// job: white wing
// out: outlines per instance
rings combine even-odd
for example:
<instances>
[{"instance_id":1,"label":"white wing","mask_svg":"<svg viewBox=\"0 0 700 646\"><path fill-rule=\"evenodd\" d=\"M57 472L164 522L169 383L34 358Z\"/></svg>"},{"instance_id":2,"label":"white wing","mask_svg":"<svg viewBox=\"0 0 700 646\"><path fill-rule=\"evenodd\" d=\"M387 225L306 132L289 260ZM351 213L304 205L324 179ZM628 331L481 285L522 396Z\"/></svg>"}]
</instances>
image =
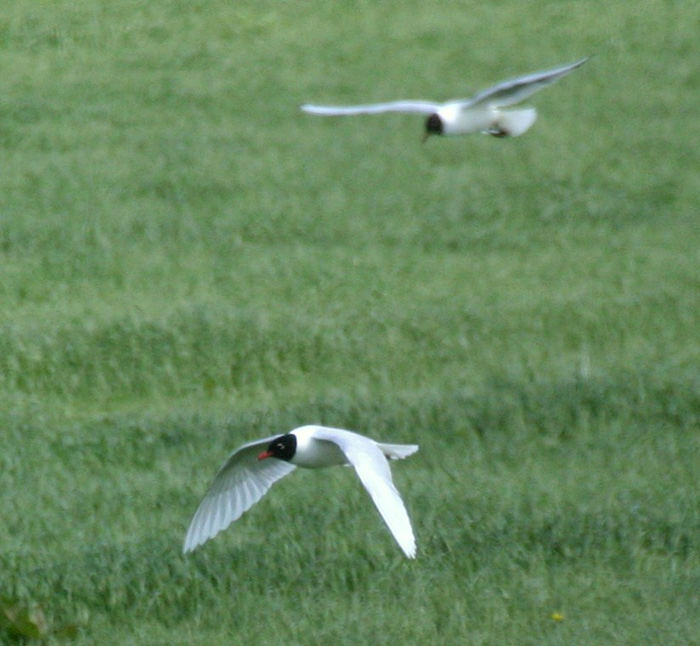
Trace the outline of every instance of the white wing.
<instances>
[{"instance_id":1,"label":"white wing","mask_svg":"<svg viewBox=\"0 0 700 646\"><path fill-rule=\"evenodd\" d=\"M536 92L551 84L584 64L589 59L587 57L571 64L548 70L534 73L502 82L477 94L464 102L464 107L471 107L479 105L490 105L498 107L516 104Z\"/></svg>"},{"instance_id":2,"label":"white wing","mask_svg":"<svg viewBox=\"0 0 700 646\"><path fill-rule=\"evenodd\" d=\"M408 515L399 493L394 486L388 462L378 444L372 440L356 433L335 428L317 427L314 439L333 442L341 449L354 469L398 544L408 558L414 558L416 553L416 543Z\"/></svg>"},{"instance_id":3,"label":"white wing","mask_svg":"<svg viewBox=\"0 0 700 646\"><path fill-rule=\"evenodd\" d=\"M275 482L295 469L295 466L285 461L274 459L258 461L257 456L277 435L245 444L232 453L217 473L210 487L193 516L184 541L183 552L189 552L221 531L237 519L263 496Z\"/></svg>"},{"instance_id":4,"label":"white wing","mask_svg":"<svg viewBox=\"0 0 700 646\"><path fill-rule=\"evenodd\" d=\"M440 108L441 104L432 102L421 101L404 100L384 103L348 106L325 106L306 104L301 106L301 110L311 114L323 116L339 116L365 114L373 114L391 112L433 114Z\"/></svg>"}]
</instances>

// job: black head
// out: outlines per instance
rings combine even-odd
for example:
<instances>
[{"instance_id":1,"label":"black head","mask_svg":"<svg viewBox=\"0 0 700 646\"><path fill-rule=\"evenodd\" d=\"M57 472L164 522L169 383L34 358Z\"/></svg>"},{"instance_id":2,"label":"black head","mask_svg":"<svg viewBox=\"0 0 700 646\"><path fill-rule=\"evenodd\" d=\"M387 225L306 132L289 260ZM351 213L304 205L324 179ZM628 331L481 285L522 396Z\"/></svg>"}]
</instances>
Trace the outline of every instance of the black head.
<instances>
[{"instance_id":1,"label":"black head","mask_svg":"<svg viewBox=\"0 0 700 646\"><path fill-rule=\"evenodd\" d=\"M441 119L437 113L433 113L426 119L425 126L425 138L432 134L436 134L440 135L443 134L443 123Z\"/></svg>"},{"instance_id":2,"label":"black head","mask_svg":"<svg viewBox=\"0 0 700 646\"><path fill-rule=\"evenodd\" d=\"M292 459L296 452L297 442L296 436L290 433L277 437L268 445L267 449L258 455L258 459L260 460L272 457L282 460L288 461Z\"/></svg>"}]
</instances>

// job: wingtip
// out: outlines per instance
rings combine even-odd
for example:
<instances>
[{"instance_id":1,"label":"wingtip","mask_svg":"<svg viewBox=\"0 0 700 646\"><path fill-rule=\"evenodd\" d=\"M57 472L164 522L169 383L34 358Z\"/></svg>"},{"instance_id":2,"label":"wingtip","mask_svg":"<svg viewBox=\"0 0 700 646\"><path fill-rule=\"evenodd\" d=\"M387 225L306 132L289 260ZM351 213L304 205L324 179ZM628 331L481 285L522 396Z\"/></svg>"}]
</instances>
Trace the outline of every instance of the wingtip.
<instances>
[{"instance_id":1,"label":"wingtip","mask_svg":"<svg viewBox=\"0 0 700 646\"><path fill-rule=\"evenodd\" d=\"M581 66L590 60L590 59L595 55L591 54L583 57L572 63L572 68L577 68Z\"/></svg>"},{"instance_id":2,"label":"wingtip","mask_svg":"<svg viewBox=\"0 0 700 646\"><path fill-rule=\"evenodd\" d=\"M412 540L409 545L401 545L401 548L405 556L409 559L416 559L417 549L415 541L416 540Z\"/></svg>"},{"instance_id":3,"label":"wingtip","mask_svg":"<svg viewBox=\"0 0 700 646\"><path fill-rule=\"evenodd\" d=\"M195 536L190 528L183 542L182 552L185 554L191 553L207 540L207 539L202 540L201 537Z\"/></svg>"}]
</instances>

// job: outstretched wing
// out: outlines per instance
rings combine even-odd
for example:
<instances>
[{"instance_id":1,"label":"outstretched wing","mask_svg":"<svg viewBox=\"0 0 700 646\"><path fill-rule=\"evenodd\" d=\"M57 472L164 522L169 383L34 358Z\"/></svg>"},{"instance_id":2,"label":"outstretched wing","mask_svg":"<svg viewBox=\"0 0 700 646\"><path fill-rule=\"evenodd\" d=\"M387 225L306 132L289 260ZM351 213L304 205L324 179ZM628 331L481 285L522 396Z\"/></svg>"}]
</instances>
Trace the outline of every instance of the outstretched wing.
<instances>
[{"instance_id":1,"label":"outstretched wing","mask_svg":"<svg viewBox=\"0 0 700 646\"><path fill-rule=\"evenodd\" d=\"M490 105L498 107L516 104L536 92L551 84L584 64L589 56L571 64L544 71L534 73L502 82L477 94L473 97L465 101L463 107L472 107L480 105Z\"/></svg>"},{"instance_id":2,"label":"outstretched wing","mask_svg":"<svg viewBox=\"0 0 700 646\"><path fill-rule=\"evenodd\" d=\"M361 435L340 429L318 427L313 438L335 443L344 453L348 461L354 468L363 485L368 492L383 519L402 550L408 558L414 558L416 553L416 544L409 517L399 493L394 486L388 462L379 446L372 440Z\"/></svg>"},{"instance_id":3,"label":"outstretched wing","mask_svg":"<svg viewBox=\"0 0 700 646\"><path fill-rule=\"evenodd\" d=\"M305 104L301 106L301 110L311 114L323 116L344 116L349 115L372 114L391 112L433 114L440 108L440 104L434 102L405 100L392 102L362 105L346 106L325 106Z\"/></svg>"},{"instance_id":4,"label":"outstretched wing","mask_svg":"<svg viewBox=\"0 0 700 646\"><path fill-rule=\"evenodd\" d=\"M272 436L245 444L232 453L217 473L210 487L195 513L190 524L184 541L183 552L189 552L216 535L237 519L263 496L275 482L295 469L295 466L285 461L274 459L258 461L257 456L260 451L268 446L270 442L278 436Z\"/></svg>"}]
</instances>

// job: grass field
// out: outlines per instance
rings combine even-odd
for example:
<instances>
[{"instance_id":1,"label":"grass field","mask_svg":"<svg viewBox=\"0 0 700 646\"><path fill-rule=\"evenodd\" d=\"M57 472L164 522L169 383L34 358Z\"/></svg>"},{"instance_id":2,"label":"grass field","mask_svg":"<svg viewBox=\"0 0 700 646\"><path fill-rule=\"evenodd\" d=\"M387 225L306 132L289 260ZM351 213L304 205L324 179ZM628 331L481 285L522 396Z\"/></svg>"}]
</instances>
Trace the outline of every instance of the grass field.
<instances>
[{"instance_id":1,"label":"grass field","mask_svg":"<svg viewBox=\"0 0 700 646\"><path fill-rule=\"evenodd\" d=\"M700 8L689 2L444 2L329 3L15 0L0 12L0 581L0 644L36 637L79 644L289 644L677 645L700 644L700 264L697 36ZM404 559L350 469L294 473L232 527L192 555L181 555L183 533L214 472L230 451L245 441L313 422L349 428L385 441L421 444L420 452L392 468L417 532L418 559ZM300 113L299 104L464 97L503 78L572 61L592 53L589 64L533 99L540 119L523 138L468 137L420 142L422 119L408 114L323 120Z\"/></svg>"}]
</instances>

